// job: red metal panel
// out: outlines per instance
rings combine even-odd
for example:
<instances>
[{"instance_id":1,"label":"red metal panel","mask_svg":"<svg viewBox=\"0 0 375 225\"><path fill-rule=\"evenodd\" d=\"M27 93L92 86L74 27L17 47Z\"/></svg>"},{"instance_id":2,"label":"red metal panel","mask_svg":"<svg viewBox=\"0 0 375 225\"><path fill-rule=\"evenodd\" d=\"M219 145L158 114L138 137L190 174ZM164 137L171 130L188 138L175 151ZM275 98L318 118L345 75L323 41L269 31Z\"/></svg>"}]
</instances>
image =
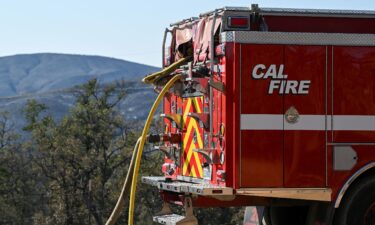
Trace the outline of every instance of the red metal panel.
<instances>
[{"instance_id":1,"label":"red metal panel","mask_svg":"<svg viewBox=\"0 0 375 225\"><path fill-rule=\"evenodd\" d=\"M241 132L241 159L240 163L241 173L241 187L281 187L283 183L283 134L282 130L269 131L259 130L247 130ZM283 113L283 106L282 95L277 94L269 95L268 93L269 79L264 79L254 80L251 75L253 69L256 65L261 64L268 66L272 64L282 64L284 52L283 46L273 45L242 45L241 50L241 114L279 114Z\"/></svg>"},{"instance_id":2,"label":"red metal panel","mask_svg":"<svg viewBox=\"0 0 375 225\"><path fill-rule=\"evenodd\" d=\"M223 115L225 123L225 138L226 143L225 152L226 186L235 188L235 189L240 187L240 168L239 164L240 160L240 92L238 85L240 82L240 44L230 43L226 43L225 50L225 76L223 80L225 84L225 95L223 107L225 106L225 112Z\"/></svg>"},{"instance_id":3,"label":"red metal panel","mask_svg":"<svg viewBox=\"0 0 375 225\"><path fill-rule=\"evenodd\" d=\"M238 135L235 130L233 121L235 110L234 111L235 86L235 56L235 43L226 43L225 50L225 57L222 62L225 67L225 74L223 80L225 84L226 89L225 94L225 100L223 106L225 110L224 117L226 131L225 132L226 147L225 148L225 158L226 182L226 186L231 187L236 187L236 180L235 176L239 174L236 172L235 161L235 143L236 135Z\"/></svg>"},{"instance_id":4,"label":"red metal panel","mask_svg":"<svg viewBox=\"0 0 375 225\"><path fill-rule=\"evenodd\" d=\"M234 142L233 149L234 156L233 157L233 166L235 169L236 176L234 176L234 187L239 189L241 180L240 173L240 166L238 165L241 159L240 147L240 137L241 133L240 128L240 113L241 115L240 107L241 101L240 103L240 99L241 92L238 84L240 84L241 80L241 63L242 58L241 53L241 44L235 43L235 49L234 53L235 55L235 59L234 64L235 62L233 77L233 95L232 102L233 117L231 120L233 124L234 133L233 134L233 138Z\"/></svg>"},{"instance_id":5,"label":"red metal panel","mask_svg":"<svg viewBox=\"0 0 375 225\"><path fill-rule=\"evenodd\" d=\"M222 164L218 164L213 172L213 177L214 181L217 181L216 175L218 171L218 170L225 171L225 175L226 177L220 182L218 183L224 186L228 186L228 169L227 171L228 165L228 148L227 144L228 140L227 129L227 115L226 117L227 109L227 96L225 91L224 93L220 93L220 97L218 100L218 109L219 113L218 120L218 132L220 132L220 123L222 123L224 128L224 136L223 136L219 146L220 150L219 155L220 153L224 154L224 163ZM226 64L227 59L226 57L222 57L219 62L219 65L223 68L220 75L222 83L228 88L227 83L228 74ZM209 107L208 102L206 106L207 108Z\"/></svg>"},{"instance_id":6,"label":"red metal panel","mask_svg":"<svg viewBox=\"0 0 375 225\"><path fill-rule=\"evenodd\" d=\"M290 107L295 107L301 116L308 115L320 116L324 120L326 112L326 46L285 46L285 72L288 76L287 80L311 80L308 94L299 94L295 95L287 94L284 95L284 109L286 110ZM325 141L326 135L324 126L319 130L285 130L284 139L284 187L323 187L325 183ZM283 123L288 123L285 119ZM309 126L313 124L305 124Z\"/></svg>"},{"instance_id":7,"label":"red metal panel","mask_svg":"<svg viewBox=\"0 0 375 225\"><path fill-rule=\"evenodd\" d=\"M375 48L367 47L338 47L333 47L333 75L333 115L339 115L354 116L356 115L375 116L375 79L374 75L375 67ZM342 186L356 171L370 162L375 160L374 150L375 146L371 145L365 146L366 145L359 146L354 144L350 146L357 152L357 163L353 169L348 171L333 171L333 147L329 147L329 153L331 164L329 164L329 184L333 192L332 196L335 199ZM332 140L334 142L354 143L359 142L375 142L375 131L334 130Z\"/></svg>"},{"instance_id":8,"label":"red metal panel","mask_svg":"<svg viewBox=\"0 0 375 225\"><path fill-rule=\"evenodd\" d=\"M333 70L334 85L333 112L334 115L362 115L375 116L375 47L334 47L334 52L333 61L334 59ZM352 131L334 130L334 142L375 142L375 131Z\"/></svg>"},{"instance_id":9,"label":"red metal panel","mask_svg":"<svg viewBox=\"0 0 375 225\"><path fill-rule=\"evenodd\" d=\"M165 97L164 96L163 107L163 112L166 114L175 114L176 112L176 105L177 97L171 93L167 93ZM176 166L180 164L180 163L166 157L164 159L164 165L168 165L170 166L175 165L174 173L172 174L163 174L167 177L175 179L178 176L176 175L180 175L180 168ZM164 117L164 128L163 132L166 134L175 133L177 132L177 127L171 124L173 123L168 119ZM179 147L178 144L164 143L165 146L170 146L174 145L175 147Z\"/></svg>"},{"instance_id":10,"label":"red metal panel","mask_svg":"<svg viewBox=\"0 0 375 225\"><path fill-rule=\"evenodd\" d=\"M332 77L333 63L333 47L328 45L327 50L327 92L326 90L327 96L326 95L327 105L327 115L332 116L332 111L333 89ZM325 161L326 167L326 186L330 187L332 182L331 177L333 169L333 165L332 163L333 161L332 146L328 145L329 142L330 144L333 140L333 135L332 128L331 126L327 126L327 130L326 157ZM327 117L331 120L328 122L332 122L331 118Z\"/></svg>"},{"instance_id":11,"label":"red metal panel","mask_svg":"<svg viewBox=\"0 0 375 225\"><path fill-rule=\"evenodd\" d=\"M365 18L337 18L321 17L281 16L264 16L266 22L268 26L269 31L292 32L297 32L338 33L375 33L375 19Z\"/></svg>"},{"instance_id":12,"label":"red metal panel","mask_svg":"<svg viewBox=\"0 0 375 225\"><path fill-rule=\"evenodd\" d=\"M336 199L338 193L347 180L357 171L363 167L370 162L374 162L375 160L375 156L374 152L375 150L375 146L371 145L365 146L367 145L352 145L351 147L355 150L358 156L357 160L357 164L350 170L346 171L332 171L330 179L331 183L330 184L330 188L332 188L332 199ZM329 154L333 154L332 151L333 148L330 148L331 153Z\"/></svg>"},{"instance_id":13,"label":"red metal panel","mask_svg":"<svg viewBox=\"0 0 375 225\"><path fill-rule=\"evenodd\" d=\"M209 147L213 150L211 153L212 157L215 159L211 168L212 170L212 183L218 183L222 185L225 185L224 179L219 179L217 176L218 171L220 170L220 173L226 171L226 166L227 162L226 161L227 153L225 152L227 147L226 146L227 137L224 132L224 137L220 131L220 126L223 125L225 130L226 122L225 118L226 102L226 97L224 93L218 90L213 89L213 97L214 101L213 108L213 130L214 136L212 139L211 147ZM217 70L214 74L214 80L217 82L221 82L226 85L226 79L227 75L225 65L226 60L227 59L223 58L219 60L219 65L221 65L221 69L217 69ZM224 164L221 164L219 157L223 152L224 156ZM208 99L207 98L206 108L209 109ZM209 136L209 129L207 129L206 135Z\"/></svg>"}]
</instances>

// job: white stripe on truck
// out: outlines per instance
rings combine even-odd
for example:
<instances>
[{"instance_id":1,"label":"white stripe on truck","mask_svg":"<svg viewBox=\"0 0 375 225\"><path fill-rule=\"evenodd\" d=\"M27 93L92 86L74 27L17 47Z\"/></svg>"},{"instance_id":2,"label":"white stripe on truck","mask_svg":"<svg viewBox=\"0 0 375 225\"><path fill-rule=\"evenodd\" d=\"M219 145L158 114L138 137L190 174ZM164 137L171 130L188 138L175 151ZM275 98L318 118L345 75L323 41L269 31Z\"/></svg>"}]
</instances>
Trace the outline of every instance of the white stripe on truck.
<instances>
[{"instance_id":1,"label":"white stripe on truck","mask_svg":"<svg viewBox=\"0 0 375 225\"><path fill-rule=\"evenodd\" d=\"M242 130L327 130L333 130L340 131L338 130L357 131L375 131L375 116L353 115L334 115L333 117L329 116L321 115L300 115L298 122L291 124L286 121L283 114L241 114L240 125Z\"/></svg>"}]
</instances>

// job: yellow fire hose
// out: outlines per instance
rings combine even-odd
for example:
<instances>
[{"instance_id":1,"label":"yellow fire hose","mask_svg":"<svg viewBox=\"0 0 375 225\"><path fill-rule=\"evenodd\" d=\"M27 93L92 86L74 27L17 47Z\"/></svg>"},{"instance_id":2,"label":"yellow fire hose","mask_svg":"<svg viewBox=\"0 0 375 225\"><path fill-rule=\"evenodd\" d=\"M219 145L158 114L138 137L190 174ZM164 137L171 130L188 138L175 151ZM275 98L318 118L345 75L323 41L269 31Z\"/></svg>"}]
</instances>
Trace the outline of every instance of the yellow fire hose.
<instances>
[{"instance_id":1,"label":"yellow fire hose","mask_svg":"<svg viewBox=\"0 0 375 225\"><path fill-rule=\"evenodd\" d=\"M175 62L169 66L164 69L160 71L147 76L141 80L147 84L151 84L158 79L162 78L169 75L170 74L175 71L178 67L186 62L189 58L190 57L185 57L187 58L183 58Z\"/></svg>"},{"instance_id":2,"label":"yellow fire hose","mask_svg":"<svg viewBox=\"0 0 375 225\"><path fill-rule=\"evenodd\" d=\"M130 188L130 198L129 215L128 224L133 224L134 213L135 203L135 195L138 175L143 148L145 143L152 119L155 112L164 96L174 83L180 79L182 75L178 74L168 81L159 94L152 107L145 124L142 134L142 136L138 139L133 151L132 157L127 175L123 185L121 193L114 209L111 215L107 221L105 225L114 225L120 215L123 208L125 199L128 194ZM163 78L169 75L177 69L181 65L187 61L190 57L182 58L161 71L150 75L141 80L145 83L150 84Z\"/></svg>"},{"instance_id":3,"label":"yellow fire hose","mask_svg":"<svg viewBox=\"0 0 375 225\"><path fill-rule=\"evenodd\" d=\"M179 75L176 75L170 80L168 82L163 88L159 94L152 107L147 118L142 134L140 143L138 149L133 173L131 189L130 195L129 212L128 221L128 225L133 225L134 214L135 204L135 198L137 183L138 176L143 149L146 139L147 134L149 130L153 116L164 96L174 83L180 79L181 79L182 75L178 74Z\"/></svg>"},{"instance_id":4,"label":"yellow fire hose","mask_svg":"<svg viewBox=\"0 0 375 225\"><path fill-rule=\"evenodd\" d=\"M115 224L123 209L125 200L127 197L129 193L130 189L130 182L132 179L134 169L135 159L138 151L138 147L141 139L141 136L137 141L135 146L133 150L132 156L128 171L119 197L115 207L112 213L106 223L106 225L113 225Z\"/></svg>"}]
</instances>

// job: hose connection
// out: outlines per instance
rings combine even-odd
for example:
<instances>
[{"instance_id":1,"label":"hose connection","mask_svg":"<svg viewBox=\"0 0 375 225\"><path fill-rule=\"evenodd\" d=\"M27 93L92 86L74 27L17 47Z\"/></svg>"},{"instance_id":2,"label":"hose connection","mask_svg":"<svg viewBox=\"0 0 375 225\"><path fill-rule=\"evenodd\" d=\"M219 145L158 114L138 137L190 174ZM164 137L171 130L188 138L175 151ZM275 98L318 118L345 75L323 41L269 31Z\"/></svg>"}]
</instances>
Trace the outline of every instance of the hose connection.
<instances>
[{"instance_id":1,"label":"hose connection","mask_svg":"<svg viewBox=\"0 0 375 225\"><path fill-rule=\"evenodd\" d=\"M181 143L181 134L177 133L175 134L151 134L147 136L147 141L150 143L155 143L164 142L162 143L168 142L172 144L177 144Z\"/></svg>"}]
</instances>

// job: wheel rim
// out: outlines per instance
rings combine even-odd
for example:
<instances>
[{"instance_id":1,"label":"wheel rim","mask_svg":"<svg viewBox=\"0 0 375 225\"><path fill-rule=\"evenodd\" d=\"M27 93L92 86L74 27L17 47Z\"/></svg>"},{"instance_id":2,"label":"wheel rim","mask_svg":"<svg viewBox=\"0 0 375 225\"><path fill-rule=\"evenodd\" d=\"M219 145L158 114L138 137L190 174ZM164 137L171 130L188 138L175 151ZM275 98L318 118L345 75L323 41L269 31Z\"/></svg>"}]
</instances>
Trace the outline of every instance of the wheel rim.
<instances>
[{"instance_id":1,"label":"wheel rim","mask_svg":"<svg viewBox=\"0 0 375 225\"><path fill-rule=\"evenodd\" d=\"M365 225L374 225L375 223L375 202L370 205L370 206L367 210L365 214L365 218L364 219Z\"/></svg>"}]
</instances>

